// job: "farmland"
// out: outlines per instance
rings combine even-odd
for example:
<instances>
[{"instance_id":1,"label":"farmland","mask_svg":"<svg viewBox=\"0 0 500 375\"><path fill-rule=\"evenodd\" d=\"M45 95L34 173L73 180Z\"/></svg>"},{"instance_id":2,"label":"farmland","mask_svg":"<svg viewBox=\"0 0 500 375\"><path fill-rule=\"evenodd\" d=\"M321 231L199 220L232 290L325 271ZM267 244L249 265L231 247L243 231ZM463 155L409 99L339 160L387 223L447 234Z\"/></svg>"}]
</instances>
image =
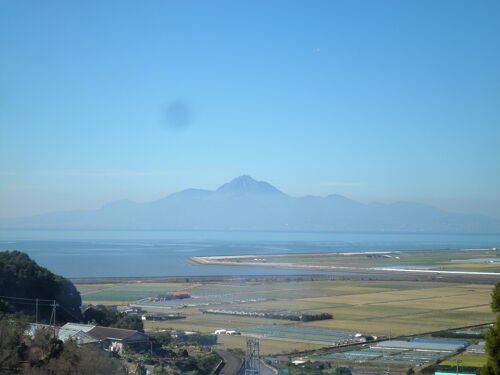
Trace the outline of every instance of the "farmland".
<instances>
[{"instance_id":1,"label":"farmland","mask_svg":"<svg viewBox=\"0 0 500 375\"><path fill-rule=\"evenodd\" d=\"M249 281L242 279L213 282L174 283L140 282L93 284L77 284L85 303L101 303L119 305L136 305L150 311L174 313L179 312L186 315L186 319L174 321L145 321L145 329L174 329L205 332L211 332L222 328L240 331L243 336L235 337L221 336L219 341L226 347L242 347L245 335L261 338L266 353L280 353L284 351L313 349L333 344L337 337L351 337L356 332L385 337L417 334L490 322L494 319L489 307L490 294L492 286L487 284L465 284L441 282L342 280ZM297 311L314 314L328 313L333 315L333 319L309 322L266 319L251 316L204 314L202 310L206 308L206 303L212 308L245 311ZM187 290L193 295L190 299L141 303L146 298L175 290Z\"/></svg>"},{"instance_id":2,"label":"farmland","mask_svg":"<svg viewBox=\"0 0 500 375\"><path fill-rule=\"evenodd\" d=\"M188 284L176 283L130 283L126 284L118 283L116 284L78 284L78 288L82 297L82 299L85 303L106 304L121 304L134 301L164 292L169 292L193 286Z\"/></svg>"},{"instance_id":3,"label":"farmland","mask_svg":"<svg viewBox=\"0 0 500 375\"><path fill-rule=\"evenodd\" d=\"M475 354L463 353L456 356L450 358L442 362L443 365L456 366L458 360L459 366L472 367L480 367L486 364L487 358L486 354Z\"/></svg>"}]
</instances>

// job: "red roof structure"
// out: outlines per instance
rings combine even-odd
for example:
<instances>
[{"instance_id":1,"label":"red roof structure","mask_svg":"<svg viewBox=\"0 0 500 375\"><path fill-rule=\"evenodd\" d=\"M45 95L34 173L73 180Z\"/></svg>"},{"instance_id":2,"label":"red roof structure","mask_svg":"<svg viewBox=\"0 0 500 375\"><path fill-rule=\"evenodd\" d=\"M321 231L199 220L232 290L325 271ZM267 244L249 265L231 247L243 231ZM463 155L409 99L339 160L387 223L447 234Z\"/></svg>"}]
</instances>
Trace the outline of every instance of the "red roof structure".
<instances>
[{"instance_id":1,"label":"red roof structure","mask_svg":"<svg viewBox=\"0 0 500 375\"><path fill-rule=\"evenodd\" d=\"M191 297L191 293L184 291L175 291L170 293L171 295L177 298L182 297Z\"/></svg>"}]
</instances>

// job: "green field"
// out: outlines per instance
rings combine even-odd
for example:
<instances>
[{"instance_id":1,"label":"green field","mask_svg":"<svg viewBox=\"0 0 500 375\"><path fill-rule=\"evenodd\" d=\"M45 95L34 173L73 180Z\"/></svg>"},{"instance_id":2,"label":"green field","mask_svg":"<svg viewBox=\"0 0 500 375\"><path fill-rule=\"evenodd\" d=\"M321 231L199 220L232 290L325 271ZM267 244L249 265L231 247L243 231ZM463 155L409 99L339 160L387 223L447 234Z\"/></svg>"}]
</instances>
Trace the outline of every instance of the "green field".
<instances>
[{"instance_id":1,"label":"green field","mask_svg":"<svg viewBox=\"0 0 500 375\"><path fill-rule=\"evenodd\" d=\"M450 358L440 364L450 366L456 366L457 360L461 362L459 362L459 366L470 367L481 367L486 364L487 358L487 354L474 354L464 353Z\"/></svg>"},{"instance_id":2,"label":"green field","mask_svg":"<svg viewBox=\"0 0 500 375\"><path fill-rule=\"evenodd\" d=\"M83 303L88 303L121 304L130 302L153 296L187 288L192 287L190 284L174 283L128 283L126 284L77 284L77 287L81 295Z\"/></svg>"}]
</instances>

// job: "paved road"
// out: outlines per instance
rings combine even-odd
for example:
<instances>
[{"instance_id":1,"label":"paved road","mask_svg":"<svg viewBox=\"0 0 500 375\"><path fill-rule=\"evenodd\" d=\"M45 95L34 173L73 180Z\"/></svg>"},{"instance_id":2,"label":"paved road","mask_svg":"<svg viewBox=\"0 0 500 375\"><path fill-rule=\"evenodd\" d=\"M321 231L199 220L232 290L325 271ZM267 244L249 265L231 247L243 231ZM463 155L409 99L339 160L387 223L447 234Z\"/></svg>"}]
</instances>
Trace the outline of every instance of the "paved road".
<instances>
[{"instance_id":1,"label":"paved road","mask_svg":"<svg viewBox=\"0 0 500 375\"><path fill-rule=\"evenodd\" d=\"M264 363L265 362L261 360L260 371L260 375L277 375L278 373L278 371L272 367Z\"/></svg>"},{"instance_id":2,"label":"paved road","mask_svg":"<svg viewBox=\"0 0 500 375\"><path fill-rule=\"evenodd\" d=\"M224 359L225 365L219 375L239 375L243 362L242 358L230 352L223 350L217 350L216 353Z\"/></svg>"}]
</instances>

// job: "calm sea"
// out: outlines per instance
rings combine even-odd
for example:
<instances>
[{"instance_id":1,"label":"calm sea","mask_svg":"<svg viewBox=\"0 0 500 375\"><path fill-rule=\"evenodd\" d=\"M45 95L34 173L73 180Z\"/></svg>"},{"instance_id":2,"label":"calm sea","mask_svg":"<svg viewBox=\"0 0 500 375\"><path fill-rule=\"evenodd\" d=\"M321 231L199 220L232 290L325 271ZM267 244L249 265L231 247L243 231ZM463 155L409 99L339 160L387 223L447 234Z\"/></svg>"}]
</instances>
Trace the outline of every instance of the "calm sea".
<instances>
[{"instance_id":1,"label":"calm sea","mask_svg":"<svg viewBox=\"0 0 500 375\"><path fill-rule=\"evenodd\" d=\"M0 230L0 250L20 250L27 253L40 264L59 274L68 277L121 277L166 276L235 275L296 274L296 271L209 266L193 266L184 261L192 256L258 254L311 252L356 252L382 250L404 250L478 248L500 247L500 234L461 235L457 234L356 233L306 232L170 231L104 231Z\"/></svg>"}]
</instances>

